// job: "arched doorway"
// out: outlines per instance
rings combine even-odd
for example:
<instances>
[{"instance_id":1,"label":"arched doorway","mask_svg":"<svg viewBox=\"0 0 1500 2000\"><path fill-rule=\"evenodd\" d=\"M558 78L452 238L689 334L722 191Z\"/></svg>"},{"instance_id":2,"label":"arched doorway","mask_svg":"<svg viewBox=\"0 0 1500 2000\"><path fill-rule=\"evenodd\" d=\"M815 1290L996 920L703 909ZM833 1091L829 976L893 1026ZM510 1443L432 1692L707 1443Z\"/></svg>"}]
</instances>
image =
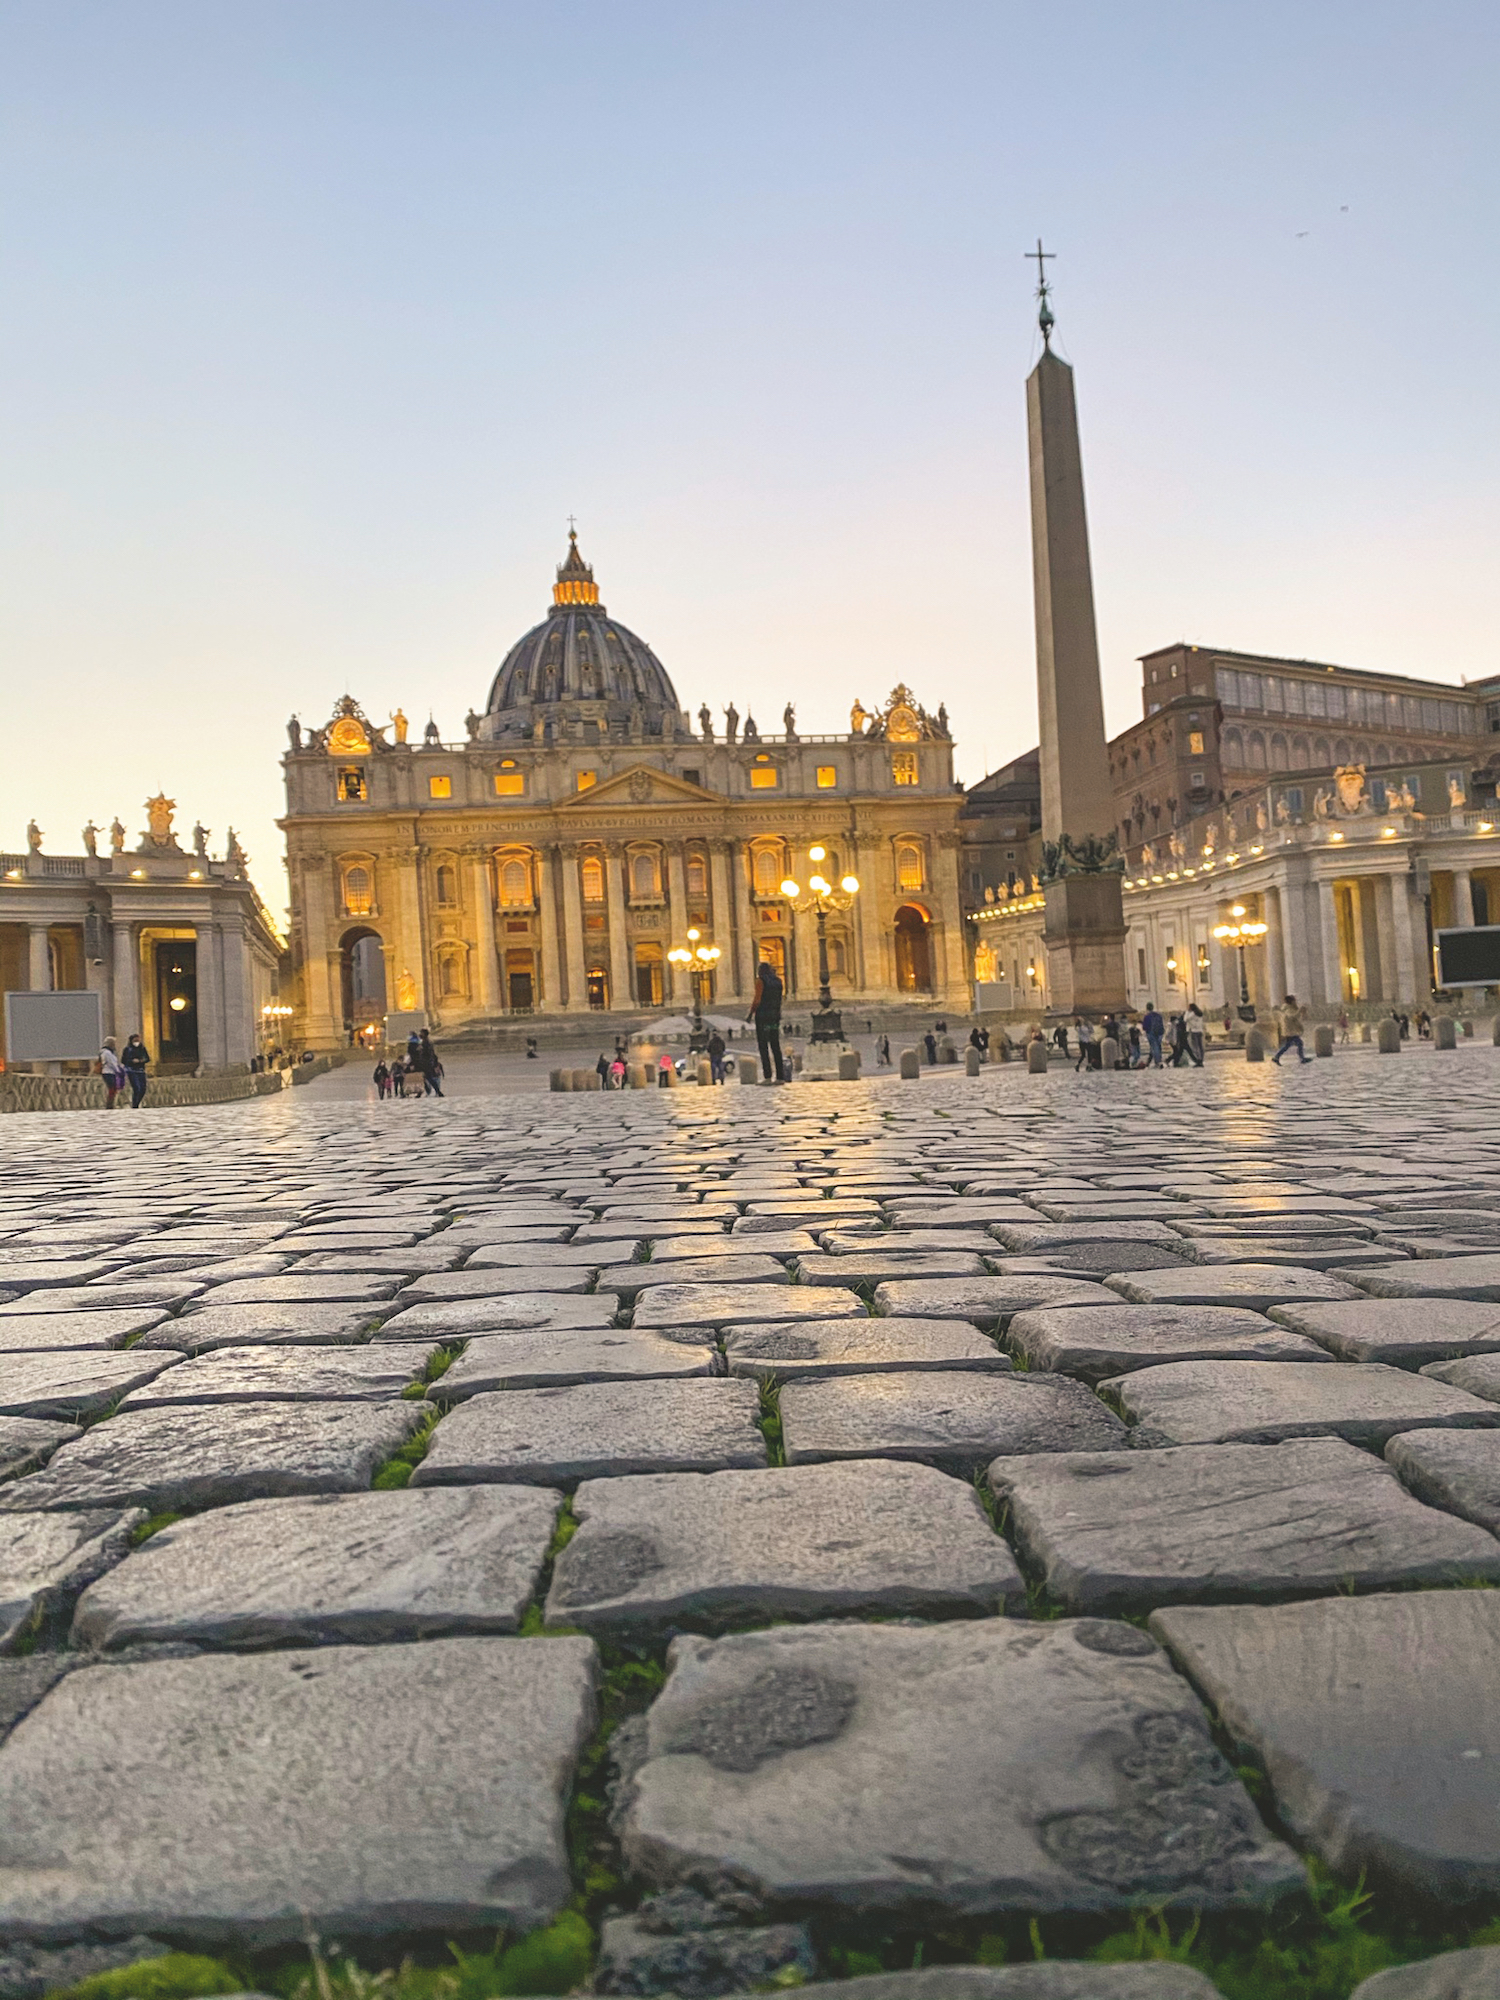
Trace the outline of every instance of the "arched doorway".
<instances>
[{"instance_id":1,"label":"arched doorway","mask_svg":"<svg viewBox=\"0 0 1500 2000\"><path fill-rule=\"evenodd\" d=\"M916 905L904 904L896 911L894 928L897 990L902 993L923 993L932 991L932 958L929 920L925 911Z\"/></svg>"},{"instance_id":2,"label":"arched doorway","mask_svg":"<svg viewBox=\"0 0 1500 2000\"><path fill-rule=\"evenodd\" d=\"M341 970L342 1016L346 1032L381 1022L388 1009L385 958L380 935L367 927L348 931L341 940Z\"/></svg>"}]
</instances>

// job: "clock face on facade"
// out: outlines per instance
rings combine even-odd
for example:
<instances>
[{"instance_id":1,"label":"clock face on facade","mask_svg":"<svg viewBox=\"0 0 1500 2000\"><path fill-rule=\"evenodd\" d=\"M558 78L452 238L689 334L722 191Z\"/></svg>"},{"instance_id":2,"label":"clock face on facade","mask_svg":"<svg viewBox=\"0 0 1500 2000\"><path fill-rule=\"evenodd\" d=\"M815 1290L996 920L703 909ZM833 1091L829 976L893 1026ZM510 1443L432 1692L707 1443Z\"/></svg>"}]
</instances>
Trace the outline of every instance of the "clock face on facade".
<instances>
[{"instance_id":1,"label":"clock face on facade","mask_svg":"<svg viewBox=\"0 0 1500 2000\"><path fill-rule=\"evenodd\" d=\"M889 710L886 720L886 735L889 742L919 742L921 733L917 716L911 708L903 703L898 703Z\"/></svg>"},{"instance_id":2,"label":"clock face on facade","mask_svg":"<svg viewBox=\"0 0 1500 2000\"><path fill-rule=\"evenodd\" d=\"M366 754L370 748L369 738L362 724L353 716L344 716L335 721L330 727L327 738L327 747L331 755Z\"/></svg>"}]
</instances>

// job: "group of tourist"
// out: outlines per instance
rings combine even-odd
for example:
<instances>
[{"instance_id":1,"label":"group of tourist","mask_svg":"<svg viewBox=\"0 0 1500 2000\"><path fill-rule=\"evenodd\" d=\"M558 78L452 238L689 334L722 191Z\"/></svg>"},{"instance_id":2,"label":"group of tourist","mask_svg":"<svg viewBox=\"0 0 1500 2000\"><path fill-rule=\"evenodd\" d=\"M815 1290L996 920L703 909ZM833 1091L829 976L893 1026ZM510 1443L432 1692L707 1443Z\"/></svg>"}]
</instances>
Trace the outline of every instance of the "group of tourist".
<instances>
[{"instance_id":1,"label":"group of tourist","mask_svg":"<svg viewBox=\"0 0 1500 2000\"><path fill-rule=\"evenodd\" d=\"M408 1037L404 1056L397 1054L388 1061L383 1058L377 1063L373 1076L379 1099L404 1098L409 1094L442 1097L443 1064L426 1028ZM420 1092L416 1087L416 1079L420 1079Z\"/></svg>"},{"instance_id":2,"label":"group of tourist","mask_svg":"<svg viewBox=\"0 0 1500 2000\"><path fill-rule=\"evenodd\" d=\"M132 1109L138 1109L146 1096L148 1085L147 1069L152 1059L139 1034L131 1034L124 1050L119 1052L115 1037L105 1038L100 1055L100 1071L105 1087L107 1109L113 1109L128 1083Z\"/></svg>"}]
</instances>

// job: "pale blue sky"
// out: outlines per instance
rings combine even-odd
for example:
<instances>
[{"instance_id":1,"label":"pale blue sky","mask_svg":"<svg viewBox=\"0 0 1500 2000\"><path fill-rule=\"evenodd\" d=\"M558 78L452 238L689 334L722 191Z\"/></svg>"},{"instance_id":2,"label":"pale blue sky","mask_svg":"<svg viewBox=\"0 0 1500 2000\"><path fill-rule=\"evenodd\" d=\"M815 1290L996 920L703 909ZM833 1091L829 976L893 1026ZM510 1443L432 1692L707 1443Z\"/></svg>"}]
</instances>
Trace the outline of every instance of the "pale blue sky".
<instances>
[{"instance_id":1,"label":"pale blue sky","mask_svg":"<svg viewBox=\"0 0 1500 2000\"><path fill-rule=\"evenodd\" d=\"M0 0L0 657L7 694L0 847L19 845L29 814L68 852L86 815L144 825L139 803L160 784L215 831L238 825L268 901L285 902L275 818L287 713L319 722L346 687L380 719L397 703L455 736L514 637L543 614L571 511L609 607L659 651L685 704L736 702L773 728L788 697L805 729L834 728L904 678L930 707L947 700L968 779L1035 740L1023 381L1035 353L1028 243L1054 246L1059 346L1077 368L1109 722L1139 713L1137 653L1183 638L1456 679L1497 670L1497 11L1492 4L971 4L971 0L648 0L552 7L466 0Z\"/></svg>"}]
</instances>

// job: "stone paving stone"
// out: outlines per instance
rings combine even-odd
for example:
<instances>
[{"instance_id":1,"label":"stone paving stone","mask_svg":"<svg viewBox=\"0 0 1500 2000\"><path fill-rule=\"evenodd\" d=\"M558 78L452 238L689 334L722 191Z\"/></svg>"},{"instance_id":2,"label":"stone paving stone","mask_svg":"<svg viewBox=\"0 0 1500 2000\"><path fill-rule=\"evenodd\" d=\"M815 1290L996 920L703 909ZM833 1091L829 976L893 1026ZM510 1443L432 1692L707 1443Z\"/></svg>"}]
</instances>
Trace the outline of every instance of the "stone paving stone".
<instances>
[{"instance_id":1,"label":"stone paving stone","mask_svg":"<svg viewBox=\"0 0 1500 2000\"><path fill-rule=\"evenodd\" d=\"M882 1253L939 1252L946 1256L968 1253L992 1257L998 1255L999 1247L992 1236L977 1228L947 1230L915 1227L891 1229L874 1236L867 1232L832 1230L820 1232L818 1245L806 1244L808 1251L819 1246L829 1258L850 1254L863 1258Z\"/></svg>"},{"instance_id":2,"label":"stone paving stone","mask_svg":"<svg viewBox=\"0 0 1500 2000\"><path fill-rule=\"evenodd\" d=\"M886 1281L981 1277L989 1274L979 1254L962 1250L951 1252L900 1249L899 1238L887 1235L861 1253L851 1251L836 1255L813 1254L800 1256L795 1263L802 1284L826 1284L877 1285Z\"/></svg>"},{"instance_id":3,"label":"stone paving stone","mask_svg":"<svg viewBox=\"0 0 1500 2000\"><path fill-rule=\"evenodd\" d=\"M561 1293L517 1293L484 1299L457 1300L407 1306L383 1322L372 1337L376 1341L427 1339L445 1341L491 1333L537 1330L550 1327L606 1327L619 1312L619 1298L613 1293L597 1293L584 1296Z\"/></svg>"},{"instance_id":4,"label":"stone paving stone","mask_svg":"<svg viewBox=\"0 0 1500 2000\"><path fill-rule=\"evenodd\" d=\"M1354 1276L1360 1288L1375 1298L1404 1298L1425 1297L1500 1301L1500 1253L1444 1258L1426 1258L1361 1269Z\"/></svg>"},{"instance_id":5,"label":"stone paving stone","mask_svg":"<svg viewBox=\"0 0 1500 2000\"><path fill-rule=\"evenodd\" d=\"M871 1975L826 1984L816 1983L799 1988L800 2000L1220 2000L1219 1991L1206 1977L1186 1965L1164 1961L1107 1965L1060 1959L1006 1966L950 1965Z\"/></svg>"},{"instance_id":6,"label":"stone paving stone","mask_svg":"<svg viewBox=\"0 0 1500 2000\"><path fill-rule=\"evenodd\" d=\"M0 1319L39 1314L150 1308L171 1308L193 1299L205 1289L201 1282L170 1274L138 1281L102 1280L86 1285L49 1288L9 1297L0 1306Z\"/></svg>"},{"instance_id":7,"label":"stone paving stone","mask_svg":"<svg viewBox=\"0 0 1500 2000\"><path fill-rule=\"evenodd\" d=\"M989 1484L1010 1506L1010 1528L1027 1559L1043 1571L1049 1593L1071 1611L1099 1615L1134 1613L1170 1603L1226 1603L1359 1590L1500 1581L1500 1540L1413 1500L1381 1461L1341 1440L1320 1439L1272 1446L1239 1445L1000 1458L989 1466Z\"/></svg>"},{"instance_id":8,"label":"stone paving stone","mask_svg":"<svg viewBox=\"0 0 1500 2000\"><path fill-rule=\"evenodd\" d=\"M1117 1417L1080 1384L1058 1375L1011 1375L989 1371L947 1370L940 1372L856 1375L821 1381L789 1382L779 1399L788 1464L851 1458L915 1458L970 1477L997 1456L1014 1453L1107 1450L1126 1447L1127 1433Z\"/></svg>"},{"instance_id":9,"label":"stone paving stone","mask_svg":"<svg viewBox=\"0 0 1500 2000\"><path fill-rule=\"evenodd\" d=\"M294 1267L296 1272L305 1274L332 1273L344 1275L363 1273L415 1277L448 1269L460 1259L460 1246L443 1247L443 1238L409 1248L371 1251L323 1250L300 1256Z\"/></svg>"},{"instance_id":10,"label":"stone paving stone","mask_svg":"<svg viewBox=\"0 0 1500 2000\"><path fill-rule=\"evenodd\" d=\"M434 1433L428 1452L411 1477L414 1486L487 1482L560 1483L646 1472L703 1471L766 1466L765 1442L756 1426L759 1394L750 1383L691 1379L613 1382L478 1395L458 1405Z\"/></svg>"},{"instance_id":11,"label":"stone paving stone","mask_svg":"<svg viewBox=\"0 0 1500 2000\"><path fill-rule=\"evenodd\" d=\"M1346 1300L1361 1296L1354 1286L1325 1273L1298 1267L1249 1262L1208 1267L1186 1266L1179 1269L1121 1274L1109 1281L1113 1290L1131 1303L1236 1306L1265 1313L1274 1305L1303 1300Z\"/></svg>"},{"instance_id":12,"label":"stone paving stone","mask_svg":"<svg viewBox=\"0 0 1500 2000\"><path fill-rule=\"evenodd\" d=\"M1013 1366L1010 1357L1001 1353L992 1340L967 1323L946 1319L851 1318L824 1322L758 1322L727 1327L722 1335L730 1375L786 1380L857 1374L958 1368L1008 1371Z\"/></svg>"},{"instance_id":13,"label":"stone paving stone","mask_svg":"<svg viewBox=\"0 0 1500 2000\"><path fill-rule=\"evenodd\" d=\"M1281 1820L1343 1879L1366 1875L1371 1889L1413 1892L1448 1904L1492 1900L1500 1889L1500 1821L1495 1812L1495 1760L1500 1757L1500 1718L1496 1661L1500 1654L1500 1592L1445 1589L1325 1600L1266 1608L1179 1607L1154 1613L1150 1626L1217 1714L1227 1735L1265 1767Z\"/></svg>"},{"instance_id":14,"label":"stone paving stone","mask_svg":"<svg viewBox=\"0 0 1500 2000\"><path fill-rule=\"evenodd\" d=\"M48 1259L39 1255L35 1257L16 1256L0 1257L0 1286L14 1295L37 1290L61 1287L74 1288L85 1285L97 1278L110 1276L120 1268L118 1258L66 1259Z\"/></svg>"},{"instance_id":15,"label":"stone paving stone","mask_svg":"<svg viewBox=\"0 0 1500 2000\"><path fill-rule=\"evenodd\" d=\"M1469 1353L1500 1352L1500 1310L1484 1302L1459 1299L1407 1300L1365 1299L1343 1303L1276 1305L1269 1316L1292 1330L1307 1335L1342 1360L1412 1367Z\"/></svg>"},{"instance_id":16,"label":"stone paving stone","mask_svg":"<svg viewBox=\"0 0 1500 2000\"><path fill-rule=\"evenodd\" d=\"M1251 1258L1258 1265L1294 1266L1301 1270L1333 1271L1351 1283L1353 1272L1362 1267L1389 1266L1391 1251L1353 1238L1341 1241L1316 1238L1298 1238L1292 1246L1281 1247L1263 1238L1251 1243L1199 1238L1194 1241L1194 1263L1204 1266L1242 1265Z\"/></svg>"},{"instance_id":17,"label":"stone paving stone","mask_svg":"<svg viewBox=\"0 0 1500 2000\"><path fill-rule=\"evenodd\" d=\"M1429 1363L1420 1370L1421 1374L1430 1379L1444 1382L1465 1392L1491 1402L1500 1402L1500 1354L1493 1353L1448 1361Z\"/></svg>"},{"instance_id":18,"label":"stone paving stone","mask_svg":"<svg viewBox=\"0 0 1500 2000\"><path fill-rule=\"evenodd\" d=\"M580 1279L607 1262L621 1261L638 1237L589 1244L477 1246L460 1271L434 1272L423 1277L411 1286L406 1295L415 1299L436 1299L475 1296L516 1284L510 1273L540 1268L578 1275Z\"/></svg>"},{"instance_id":19,"label":"stone paving stone","mask_svg":"<svg viewBox=\"0 0 1500 2000\"><path fill-rule=\"evenodd\" d=\"M336 1494L249 1502L190 1518L158 1532L121 1566L84 1592L71 1629L73 1644L110 1649L139 1642L186 1642L235 1649L423 1639L450 1632L515 1632L536 1585L556 1522L558 1495L530 1487L479 1486Z\"/></svg>"},{"instance_id":20,"label":"stone paving stone","mask_svg":"<svg viewBox=\"0 0 1500 2000\"><path fill-rule=\"evenodd\" d=\"M177 1356L155 1353L76 1350L61 1352L33 1352L9 1356L0 1370L0 1416L27 1416L68 1421L104 1412L131 1390L180 1365Z\"/></svg>"},{"instance_id":21,"label":"stone paving stone","mask_svg":"<svg viewBox=\"0 0 1500 2000\"><path fill-rule=\"evenodd\" d=\"M962 1318L985 1329L1006 1327L1015 1313L1041 1306L1104 1306L1116 1304L1116 1295L1100 1284L1063 1275L1022 1276L936 1279L901 1279L882 1282L875 1291L874 1310L880 1316Z\"/></svg>"},{"instance_id":22,"label":"stone paving stone","mask_svg":"<svg viewBox=\"0 0 1500 2000\"><path fill-rule=\"evenodd\" d=\"M188 1356L236 1346L289 1345L347 1345L364 1339L382 1308L353 1304L291 1304L221 1306L160 1322L138 1340L132 1351L168 1349Z\"/></svg>"},{"instance_id":23,"label":"stone paving stone","mask_svg":"<svg viewBox=\"0 0 1500 2000\"><path fill-rule=\"evenodd\" d=\"M548 1623L575 1626L602 1637L682 1629L717 1630L748 1619L946 1615L1025 1611L1025 1586L1008 1548L995 1533L971 1486L926 1465L873 1462L595 1480L580 1486L573 1505L581 1526L558 1558L547 1603Z\"/></svg>"},{"instance_id":24,"label":"stone paving stone","mask_svg":"<svg viewBox=\"0 0 1500 2000\"><path fill-rule=\"evenodd\" d=\"M637 1296L632 1323L637 1328L655 1328L671 1338L693 1338L702 1331L742 1321L760 1320L772 1309L780 1321L865 1316L865 1306L854 1291L832 1286L790 1286L775 1293L772 1308L764 1286L728 1282L716 1284L669 1284L649 1287Z\"/></svg>"},{"instance_id":25,"label":"stone paving stone","mask_svg":"<svg viewBox=\"0 0 1500 2000\"><path fill-rule=\"evenodd\" d=\"M302 1405L280 1402L143 1411L115 1416L59 1449L44 1469L0 1488L0 1510L142 1506L153 1512L205 1508L248 1499L367 1489L374 1472L432 1411L425 1402L401 1400L385 1404L357 1403Z\"/></svg>"},{"instance_id":26,"label":"stone paving stone","mask_svg":"<svg viewBox=\"0 0 1500 2000\"><path fill-rule=\"evenodd\" d=\"M0 1879L0 1927L40 1939L157 1929L180 1940L250 1948L300 1942L307 1928L340 1939L406 1930L452 1934L474 1926L528 1930L551 1919L571 1894L563 1820L579 1752L594 1724L595 1650L589 1641L458 1637L411 1646L343 1647L83 1668L59 1682L0 1748L0 1822L7 1830Z\"/></svg>"},{"instance_id":27,"label":"stone paving stone","mask_svg":"<svg viewBox=\"0 0 1500 2000\"><path fill-rule=\"evenodd\" d=\"M670 1285L712 1286L717 1285L788 1285L792 1282L787 1266L770 1255L742 1254L712 1255L664 1260L654 1257L648 1262L609 1265L600 1272L599 1288L617 1293L624 1299L632 1299L648 1288L659 1290Z\"/></svg>"},{"instance_id":28,"label":"stone paving stone","mask_svg":"<svg viewBox=\"0 0 1500 2000\"><path fill-rule=\"evenodd\" d=\"M0 1516L0 1654L26 1639L36 1619L61 1611L86 1587L127 1554L131 1533L146 1517L141 1511L110 1509L66 1514L33 1513Z\"/></svg>"},{"instance_id":29,"label":"stone paving stone","mask_svg":"<svg viewBox=\"0 0 1500 2000\"><path fill-rule=\"evenodd\" d=\"M0 1416L0 1482L15 1478L38 1467L61 1445L81 1435L78 1425L25 1417Z\"/></svg>"},{"instance_id":30,"label":"stone paving stone","mask_svg":"<svg viewBox=\"0 0 1500 2000\"><path fill-rule=\"evenodd\" d=\"M1181 1444L1238 1443L1271 1444L1298 1437L1335 1436L1377 1447L1400 1431L1417 1428L1500 1426L1500 1408L1450 1387L1379 1364L1344 1364L1329 1368L1297 1363L1249 1361L1191 1361L1154 1366L1110 1379L1101 1385L1149 1435L1150 1441Z\"/></svg>"},{"instance_id":31,"label":"stone paving stone","mask_svg":"<svg viewBox=\"0 0 1500 2000\"><path fill-rule=\"evenodd\" d=\"M1104 1911L1180 1899L1206 1909L1263 1902L1300 1884L1301 1864L1270 1835L1211 1741L1203 1712L1163 1655L1137 1628L1092 1619L1046 1624L984 1619L927 1626L826 1624L672 1643L670 1680L647 1716L645 1757L626 1788L622 1839L628 1862L650 1882L724 1874L767 1900L870 1918Z\"/></svg>"},{"instance_id":32,"label":"stone paving stone","mask_svg":"<svg viewBox=\"0 0 1500 2000\"><path fill-rule=\"evenodd\" d=\"M121 1413L164 1406L279 1401L389 1400L400 1396L420 1375L435 1347L432 1342L396 1342L336 1348L230 1348L180 1363L172 1372L125 1396Z\"/></svg>"},{"instance_id":33,"label":"stone paving stone","mask_svg":"<svg viewBox=\"0 0 1500 2000\"><path fill-rule=\"evenodd\" d=\"M720 1257L790 1257L815 1251L819 1245L808 1231L786 1231L762 1232L749 1238L721 1232L712 1234L672 1236L654 1239L651 1262L664 1264L676 1259L716 1255ZM620 1261L616 1254L610 1263Z\"/></svg>"},{"instance_id":34,"label":"stone paving stone","mask_svg":"<svg viewBox=\"0 0 1500 2000\"><path fill-rule=\"evenodd\" d=\"M1112 1305L1034 1309L1014 1315L1009 1324L1008 1341L1033 1367L1063 1372L1093 1383L1128 1371L1174 1361L1231 1359L1244 1360L1326 1362L1330 1358L1318 1344L1245 1309L1215 1306L1141 1306L1116 1303Z\"/></svg>"},{"instance_id":35,"label":"stone paving stone","mask_svg":"<svg viewBox=\"0 0 1500 2000\"><path fill-rule=\"evenodd\" d=\"M69 1313L39 1313L0 1318L0 1356L27 1352L117 1348L161 1323L167 1316L160 1308L147 1308Z\"/></svg>"},{"instance_id":36,"label":"stone paving stone","mask_svg":"<svg viewBox=\"0 0 1500 2000\"><path fill-rule=\"evenodd\" d=\"M498 1268L470 1269L417 1276L400 1294L400 1302L442 1302L480 1298L504 1298L513 1293L566 1293L582 1295L591 1290L595 1265L573 1266L548 1262ZM450 1278L462 1281L450 1287L442 1281ZM546 1256L545 1246L537 1254Z\"/></svg>"},{"instance_id":37,"label":"stone paving stone","mask_svg":"<svg viewBox=\"0 0 1500 2000\"><path fill-rule=\"evenodd\" d=\"M795 1923L750 1926L722 1925L704 1929L693 1914L686 1923L676 1913L689 1898L712 1917L720 1907L690 1890L680 1890L646 1904L637 1915L608 1917L603 1921L592 1990L602 1994L651 1995L670 1993L684 2000L803 1984L816 1967L816 1957L807 1926ZM672 1923L662 1920L662 1906L671 1906Z\"/></svg>"},{"instance_id":38,"label":"stone paving stone","mask_svg":"<svg viewBox=\"0 0 1500 2000\"><path fill-rule=\"evenodd\" d=\"M1349 2000L1493 2000L1500 1991L1500 1945L1450 1952L1375 1974L1354 1989Z\"/></svg>"},{"instance_id":39,"label":"stone paving stone","mask_svg":"<svg viewBox=\"0 0 1500 2000\"><path fill-rule=\"evenodd\" d=\"M270 1278L238 1281L202 1290L197 1302L198 1310L249 1304L361 1303L370 1304L391 1300L401 1287L401 1279L389 1274L375 1275L323 1273L305 1274L292 1273Z\"/></svg>"},{"instance_id":40,"label":"stone paving stone","mask_svg":"<svg viewBox=\"0 0 1500 2000\"><path fill-rule=\"evenodd\" d=\"M564 1329L531 1334L515 1333L474 1338L433 1388L432 1394L444 1402L461 1400L475 1394L507 1388L561 1387L596 1382L705 1376L717 1373L717 1353L710 1345L694 1346L636 1330Z\"/></svg>"},{"instance_id":41,"label":"stone paving stone","mask_svg":"<svg viewBox=\"0 0 1500 2000\"><path fill-rule=\"evenodd\" d=\"M916 1200L891 1201L885 1205L888 1217L897 1227L918 1226L929 1228L971 1228L999 1223L1040 1220L1039 1210L1025 1203L995 1198L977 1200L924 1198Z\"/></svg>"},{"instance_id":42,"label":"stone paving stone","mask_svg":"<svg viewBox=\"0 0 1500 2000\"><path fill-rule=\"evenodd\" d=\"M1104 1242L1078 1245L1029 1256L991 1256L991 1267L1003 1276L1061 1275L1105 1278L1122 1271L1168 1269L1194 1261L1188 1253L1159 1246Z\"/></svg>"},{"instance_id":43,"label":"stone paving stone","mask_svg":"<svg viewBox=\"0 0 1500 2000\"><path fill-rule=\"evenodd\" d=\"M1072 1247L1079 1244L1105 1242L1155 1246L1181 1250L1183 1238L1177 1230L1159 1221L1143 1220L1125 1227L1113 1221L1042 1222L1039 1217L1027 1222L997 1222L989 1226L988 1234L1004 1249L1018 1254Z\"/></svg>"},{"instance_id":44,"label":"stone paving stone","mask_svg":"<svg viewBox=\"0 0 1500 2000\"><path fill-rule=\"evenodd\" d=\"M1385 1457L1416 1497L1500 1535L1500 1437L1490 1431L1419 1429L1403 1432L1390 1440L1385 1449Z\"/></svg>"},{"instance_id":45,"label":"stone paving stone","mask_svg":"<svg viewBox=\"0 0 1500 2000\"><path fill-rule=\"evenodd\" d=\"M0 1944L0 2000L43 2000L46 1995L69 1988L100 1973L123 1970L148 1959L165 1955L168 1947L154 1940L138 1936L107 1944L82 1944L51 1949L22 1943Z\"/></svg>"}]
</instances>

